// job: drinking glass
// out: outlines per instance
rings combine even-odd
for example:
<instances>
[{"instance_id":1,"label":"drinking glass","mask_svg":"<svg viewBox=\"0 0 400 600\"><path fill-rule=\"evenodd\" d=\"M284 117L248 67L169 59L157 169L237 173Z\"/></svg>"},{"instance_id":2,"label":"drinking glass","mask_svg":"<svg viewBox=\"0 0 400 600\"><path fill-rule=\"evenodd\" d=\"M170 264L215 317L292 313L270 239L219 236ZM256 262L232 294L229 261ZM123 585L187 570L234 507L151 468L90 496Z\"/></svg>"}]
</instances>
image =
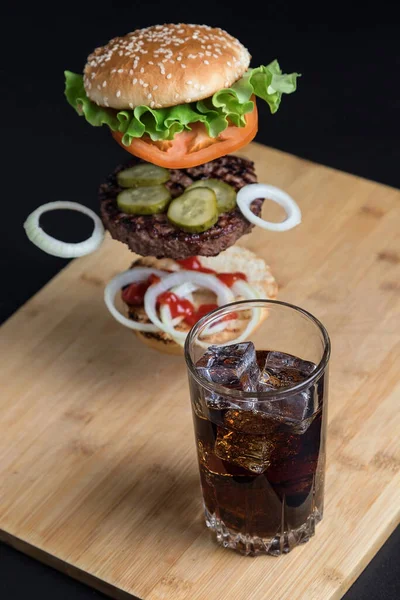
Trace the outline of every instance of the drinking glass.
<instances>
[{"instance_id":1,"label":"drinking glass","mask_svg":"<svg viewBox=\"0 0 400 600\"><path fill-rule=\"evenodd\" d=\"M272 300L251 300L232 303L208 314L193 327L186 339L185 349L206 524L214 532L218 543L247 555L263 554L280 555L309 540L323 515L328 378L330 342L326 329L313 315L296 306Z\"/></svg>"}]
</instances>

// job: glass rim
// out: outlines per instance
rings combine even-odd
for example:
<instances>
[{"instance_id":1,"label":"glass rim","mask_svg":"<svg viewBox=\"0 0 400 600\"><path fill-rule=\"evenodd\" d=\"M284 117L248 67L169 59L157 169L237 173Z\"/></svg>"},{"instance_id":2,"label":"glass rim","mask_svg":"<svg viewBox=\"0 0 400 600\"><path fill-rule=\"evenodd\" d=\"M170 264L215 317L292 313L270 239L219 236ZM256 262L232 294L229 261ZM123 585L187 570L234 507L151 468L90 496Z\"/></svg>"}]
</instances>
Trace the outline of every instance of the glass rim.
<instances>
[{"instance_id":1,"label":"glass rim","mask_svg":"<svg viewBox=\"0 0 400 600\"><path fill-rule=\"evenodd\" d=\"M319 379L324 372L328 364L331 352L331 344L329 335L325 327L320 320L306 310L293 304L276 300L262 299L236 301L219 307L210 312L199 320L192 328L186 338L184 348L184 354L188 370L196 381L203 387L212 392L231 397L244 402L256 397L258 401L269 401L298 393L309 387L315 381ZM291 309L303 315L317 327L322 335L324 346L324 350L321 358L315 370L304 380L292 386L266 392L247 392L226 387L220 384L211 382L204 378L197 370L190 354L190 346L192 341L197 335L199 331L210 319L214 319L218 314L233 311L237 308L244 305L256 307L261 305L265 307L276 305Z\"/></svg>"}]
</instances>

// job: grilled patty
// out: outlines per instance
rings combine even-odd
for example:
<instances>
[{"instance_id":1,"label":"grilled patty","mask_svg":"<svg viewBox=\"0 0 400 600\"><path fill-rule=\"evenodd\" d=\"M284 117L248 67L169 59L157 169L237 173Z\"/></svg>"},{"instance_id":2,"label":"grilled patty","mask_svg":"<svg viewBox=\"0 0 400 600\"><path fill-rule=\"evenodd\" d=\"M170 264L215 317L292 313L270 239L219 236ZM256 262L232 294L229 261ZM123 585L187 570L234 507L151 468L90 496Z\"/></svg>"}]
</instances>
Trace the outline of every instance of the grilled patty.
<instances>
[{"instance_id":1,"label":"grilled patty","mask_svg":"<svg viewBox=\"0 0 400 600\"><path fill-rule=\"evenodd\" d=\"M117 184L116 175L119 171L140 163L139 159L133 158L123 165L118 166L100 187L99 192L101 218L112 237L126 244L134 252L143 256L165 257L180 259L196 255L215 256L232 245L243 235L250 232L254 225L246 220L238 208L228 213L221 214L216 224L207 231L200 233L186 233L170 223L165 213L152 215L129 215L121 212L117 205L116 198L122 188ZM253 161L235 156L225 156L200 166L184 169L170 169L171 178L167 185L173 198L182 194L187 187L197 180L212 178L216 178L229 184L237 191L247 184L257 182ZM263 200L257 199L251 205L252 211L259 217Z\"/></svg>"}]
</instances>

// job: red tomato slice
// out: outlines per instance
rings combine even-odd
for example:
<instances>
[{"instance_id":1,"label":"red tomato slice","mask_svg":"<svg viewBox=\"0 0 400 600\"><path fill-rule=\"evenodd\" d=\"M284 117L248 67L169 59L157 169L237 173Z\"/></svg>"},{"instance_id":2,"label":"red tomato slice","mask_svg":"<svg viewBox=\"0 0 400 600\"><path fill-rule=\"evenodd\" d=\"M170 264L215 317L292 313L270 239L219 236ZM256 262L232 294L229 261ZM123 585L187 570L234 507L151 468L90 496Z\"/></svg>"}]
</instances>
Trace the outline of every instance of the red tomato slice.
<instances>
[{"instance_id":1,"label":"red tomato slice","mask_svg":"<svg viewBox=\"0 0 400 600\"><path fill-rule=\"evenodd\" d=\"M150 163L167 168L187 168L197 166L233 152L246 145L255 137L258 129L258 118L255 100L253 97L254 111L245 115L246 123L245 127L238 127L231 125L216 138L209 137L203 124L197 123L191 125L192 130L177 134L173 140L157 142L152 142L149 137L133 139L129 147L122 145L122 132L112 132L114 139L128 152Z\"/></svg>"}]
</instances>

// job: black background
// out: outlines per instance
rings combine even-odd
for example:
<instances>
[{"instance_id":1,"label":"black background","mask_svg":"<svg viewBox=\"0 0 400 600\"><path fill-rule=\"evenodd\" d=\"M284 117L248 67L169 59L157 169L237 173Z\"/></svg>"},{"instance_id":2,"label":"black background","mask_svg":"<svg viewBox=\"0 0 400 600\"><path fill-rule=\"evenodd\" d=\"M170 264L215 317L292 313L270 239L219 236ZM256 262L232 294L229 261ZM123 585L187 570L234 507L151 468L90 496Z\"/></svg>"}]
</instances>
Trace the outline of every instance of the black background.
<instances>
[{"instance_id":1,"label":"black background","mask_svg":"<svg viewBox=\"0 0 400 600\"><path fill-rule=\"evenodd\" d=\"M384 4L376 5L370 13L364 4L362 9L334 4L322 7L325 13L298 2L295 7L273 2L256 10L257 5L244 2L181 3L161 2L57 3L2 6L2 91L1 98L3 171L0 228L0 321L10 315L68 262L46 255L30 244L25 237L22 224L27 214L41 203L56 200L73 200L97 209L96 191L99 183L116 164L127 158L126 153L113 142L106 129L89 127L67 104L63 96L63 69L81 72L89 51L116 35L157 22L191 22L222 26L242 41L252 52L254 67L278 57L284 72L298 71L303 74L296 94L284 98L279 112L273 116L259 103L260 121L258 141L314 161L400 188L399 111L399 24L395 15L384 12ZM101 596L5 547L0 547L0 591L10 600L36 595L45 598L92 598ZM345 597L349 600L390 599L400 597L400 579L396 557L400 536L398 531L384 547ZM43 221L49 232L66 240L77 241L90 232L90 222L69 212L47 217Z\"/></svg>"}]
</instances>

